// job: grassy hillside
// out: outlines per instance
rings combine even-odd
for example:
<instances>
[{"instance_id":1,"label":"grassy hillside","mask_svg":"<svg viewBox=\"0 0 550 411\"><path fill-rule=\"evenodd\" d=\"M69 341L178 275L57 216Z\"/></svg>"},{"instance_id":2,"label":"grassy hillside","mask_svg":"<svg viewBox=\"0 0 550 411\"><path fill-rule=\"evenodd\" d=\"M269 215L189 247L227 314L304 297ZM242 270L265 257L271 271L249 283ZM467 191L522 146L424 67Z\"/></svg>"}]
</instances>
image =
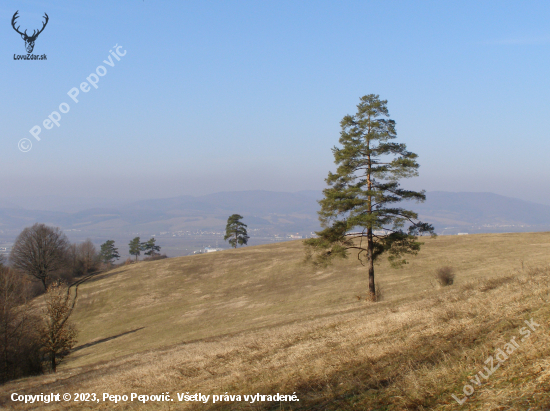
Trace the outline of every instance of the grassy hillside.
<instances>
[{"instance_id":1,"label":"grassy hillside","mask_svg":"<svg viewBox=\"0 0 550 411\"><path fill-rule=\"evenodd\" d=\"M353 256L326 269L314 269L304 264L301 241L274 244L131 265L100 275L82 286L74 318L80 331L78 346L56 374L26 379L4 385L0 391L2 406L17 409L35 409L10 402L7 395L13 392L32 394L51 392L141 393L150 394L185 392L211 394L297 393L300 403L258 403L249 407L242 403L223 403L218 409L374 409L378 410L423 409L542 409L550 406L550 364L548 284L550 276L550 232L494 235L451 236L425 240L424 249L401 270L392 270L384 261L376 267L377 282L384 292L384 301L374 304L358 300L355 296L366 294L366 271ZM484 360L514 335L525 319L534 318L541 326L501 368L461 407L450 396L462 397L462 388L483 365ZM42 407L46 409L171 409L193 408L193 403L151 403L141 406L131 402L120 404L63 403ZM433 286L434 269L451 264L457 271L456 284L443 289Z\"/></svg>"}]
</instances>

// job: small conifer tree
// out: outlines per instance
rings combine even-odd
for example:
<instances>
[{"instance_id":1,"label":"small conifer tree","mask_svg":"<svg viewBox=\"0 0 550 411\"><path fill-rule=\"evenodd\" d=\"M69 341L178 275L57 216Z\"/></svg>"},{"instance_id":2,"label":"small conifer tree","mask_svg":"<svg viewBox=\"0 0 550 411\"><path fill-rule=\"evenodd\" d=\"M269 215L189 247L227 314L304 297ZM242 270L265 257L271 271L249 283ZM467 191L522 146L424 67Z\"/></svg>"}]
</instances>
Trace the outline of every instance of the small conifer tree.
<instances>
[{"instance_id":1,"label":"small conifer tree","mask_svg":"<svg viewBox=\"0 0 550 411\"><path fill-rule=\"evenodd\" d=\"M143 248L145 252L144 253L144 254L150 256L148 257L153 257L156 255L160 254L160 251L161 247L155 244L156 240L153 236L151 239L144 243Z\"/></svg>"},{"instance_id":2,"label":"small conifer tree","mask_svg":"<svg viewBox=\"0 0 550 411\"><path fill-rule=\"evenodd\" d=\"M101 245L100 254L99 254L101 261L107 264L112 264L115 259L119 259L120 257L118 250L115 246L115 240L109 240Z\"/></svg>"},{"instance_id":3,"label":"small conifer tree","mask_svg":"<svg viewBox=\"0 0 550 411\"><path fill-rule=\"evenodd\" d=\"M226 233L223 240L228 240L229 244L235 249L238 245L246 245L248 241L249 237L247 234L247 225L241 222L243 218L240 214L232 214L228 219L226 227Z\"/></svg>"},{"instance_id":4,"label":"small conifer tree","mask_svg":"<svg viewBox=\"0 0 550 411\"><path fill-rule=\"evenodd\" d=\"M143 250L144 244L140 242L140 237L135 237L134 239L130 241L129 246L129 254L135 256L136 262L137 262L139 256Z\"/></svg>"}]
</instances>

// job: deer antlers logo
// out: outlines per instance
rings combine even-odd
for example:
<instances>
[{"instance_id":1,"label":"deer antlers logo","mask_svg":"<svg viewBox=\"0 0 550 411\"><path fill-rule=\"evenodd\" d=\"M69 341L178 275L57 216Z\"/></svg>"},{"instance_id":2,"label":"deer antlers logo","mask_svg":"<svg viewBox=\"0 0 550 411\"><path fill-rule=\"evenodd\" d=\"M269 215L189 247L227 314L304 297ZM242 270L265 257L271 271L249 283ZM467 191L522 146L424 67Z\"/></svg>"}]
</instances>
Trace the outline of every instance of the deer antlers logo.
<instances>
[{"instance_id":1,"label":"deer antlers logo","mask_svg":"<svg viewBox=\"0 0 550 411\"><path fill-rule=\"evenodd\" d=\"M15 28L16 20L19 17L17 10L13 16L11 23L14 29L17 33L21 35L22 38L25 42L25 46L28 54L33 52L36 39L40 33L44 30L49 20L48 16L45 12L45 21L42 28L38 32L34 30L32 35L30 36L27 35L27 29L23 34L19 29L20 26L16 27Z\"/></svg>"}]
</instances>

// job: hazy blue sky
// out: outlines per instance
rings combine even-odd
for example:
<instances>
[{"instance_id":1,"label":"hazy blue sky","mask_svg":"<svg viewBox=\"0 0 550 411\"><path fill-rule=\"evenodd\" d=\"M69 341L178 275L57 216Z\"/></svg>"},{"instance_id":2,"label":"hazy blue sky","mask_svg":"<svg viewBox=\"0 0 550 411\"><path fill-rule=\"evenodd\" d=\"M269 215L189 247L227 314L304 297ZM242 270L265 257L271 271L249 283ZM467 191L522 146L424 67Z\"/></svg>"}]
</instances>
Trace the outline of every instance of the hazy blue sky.
<instances>
[{"instance_id":1,"label":"hazy blue sky","mask_svg":"<svg viewBox=\"0 0 550 411\"><path fill-rule=\"evenodd\" d=\"M339 142L339 122L344 115L354 113L360 96L374 93L387 100L391 116L397 123L398 138L420 156L420 177L404 183L407 187L453 191L486 191L550 204L550 115L550 57L550 2L546 1L345 1L161 1L143 0L21 1L3 0L0 6L1 86L0 195L13 196L40 194L124 198L164 197L229 190L261 189L287 191L324 188L327 172L334 167L330 148ZM47 61L14 61L13 54L25 54L24 42L9 24L17 9L22 30L39 28L45 11L51 20L36 41L34 54L47 54ZM81 83L102 64L108 71L88 93L80 92L78 105L66 93ZM65 101L71 110L61 115L60 126L46 131L41 123ZM103 63L116 44L128 52L112 68ZM17 147L22 137L32 140L32 150L23 154ZM35 141L28 131L35 125L42 126L41 141Z\"/></svg>"}]
</instances>

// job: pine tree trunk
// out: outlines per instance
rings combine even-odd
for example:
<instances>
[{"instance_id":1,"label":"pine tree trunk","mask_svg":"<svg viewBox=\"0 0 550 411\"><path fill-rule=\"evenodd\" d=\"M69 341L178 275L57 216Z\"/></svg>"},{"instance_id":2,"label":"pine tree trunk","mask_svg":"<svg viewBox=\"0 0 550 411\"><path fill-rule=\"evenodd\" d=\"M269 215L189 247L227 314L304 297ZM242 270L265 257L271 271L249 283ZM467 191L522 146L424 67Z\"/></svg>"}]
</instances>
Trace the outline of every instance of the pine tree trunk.
<instances>
[{"instance_id":1,"label":"pine tree trunk","mask_svg":"<svg viewBox=\"0 0 550 411\"><path fill-rule=\"evenodd\" d=\"M52 352L50 353L51 357L51 367L53 372L55 373L56 371L56 357L55 352Z\"/></svg>"},{"instance_id":2,"label":"pine tree trunk","mask_svg":"<svg viewBox=\"0 0 550 411\"><path fill-rule=\"evenodd\" d=\"M375 292L374 271L374 242L372 226L367 228L367 254L368 258L369 280L369 292L374 302L376 296ZM367 187L369 192L368 199L368 212L369 216L372 215L373 210L372 207L372 197L370 194L373 184L371 177L372 165L370 153L367 156L368 161L367 174L366 172L367 182ZM368 141L367 145L367 149L370 149L370 144ZM371 131L369 126L369 133ZM370 115L369 118L370 121Z\"/></svg>"},{"instance_id":3,"label":"pine tree trunk","mask_svg":"<svg viewBox=\"0 0 550 411\"><path fill-rule=\"evenodd\" d=\"M372 228L368 228L367 233L367 255L368 259L369 281L369 292L371 295L371 297L375 297L376 293L375 294L374 269L373 253L374 251L374 242L373 237Z\"/></svg>"}]
</instances>

